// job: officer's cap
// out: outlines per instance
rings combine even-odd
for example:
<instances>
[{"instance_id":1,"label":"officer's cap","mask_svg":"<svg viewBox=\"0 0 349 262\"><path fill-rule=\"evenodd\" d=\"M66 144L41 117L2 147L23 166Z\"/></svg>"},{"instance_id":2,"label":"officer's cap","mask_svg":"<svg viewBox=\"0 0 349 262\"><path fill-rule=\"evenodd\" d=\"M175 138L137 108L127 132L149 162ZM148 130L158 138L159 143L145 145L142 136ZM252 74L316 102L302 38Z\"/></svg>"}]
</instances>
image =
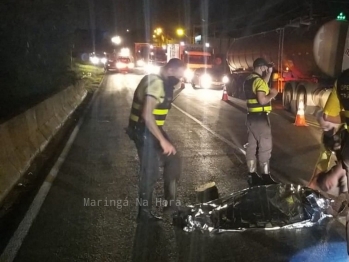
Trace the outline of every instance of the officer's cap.
<instances>
[{"instance_id":1,"label":"officer's cap","mask_svg":"<svg viewBox=\"0 0 349 262\"><path fill-rule=\"evenodd\" d=\"M272 64L267 62L264 58L257 58L253 63L253 67L256 68L262 66L272 66Z\"/></svg>"}]
</instances>

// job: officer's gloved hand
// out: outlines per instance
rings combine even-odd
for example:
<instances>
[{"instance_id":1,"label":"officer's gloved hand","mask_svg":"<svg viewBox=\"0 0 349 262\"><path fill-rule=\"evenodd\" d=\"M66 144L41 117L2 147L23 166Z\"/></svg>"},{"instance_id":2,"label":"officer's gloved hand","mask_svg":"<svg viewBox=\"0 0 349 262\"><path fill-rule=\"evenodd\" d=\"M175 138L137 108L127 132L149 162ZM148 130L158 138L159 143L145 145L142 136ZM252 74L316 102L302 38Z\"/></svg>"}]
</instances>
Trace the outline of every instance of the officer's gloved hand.
<instances>
[{"instance_id":1,"label":"officer's gloved hand","mask_svg":"<svg viewBox=\"0 0 349 262\"><path fill-rule=\"evenodd\" d=\"M336 134L335 133L334 128L328 131L324 131L323 136L323 144L326 149L332 151L336 151L340 149L341 147L341 140L340 135Z\"/></svg>"}]
</instances>

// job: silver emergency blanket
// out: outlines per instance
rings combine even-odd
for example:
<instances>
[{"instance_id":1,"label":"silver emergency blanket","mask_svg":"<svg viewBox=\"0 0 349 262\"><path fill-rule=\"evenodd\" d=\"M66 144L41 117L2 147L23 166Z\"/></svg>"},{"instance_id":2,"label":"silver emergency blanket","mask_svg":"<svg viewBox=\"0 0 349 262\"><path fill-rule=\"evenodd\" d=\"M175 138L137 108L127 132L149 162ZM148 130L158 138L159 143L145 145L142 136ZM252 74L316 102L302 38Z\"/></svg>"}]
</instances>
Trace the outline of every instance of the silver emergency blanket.
<instances>
[{"instance_id":1,"label":"silver emergency blanket","mask_svg":"<svg viewBox=\"0 0 349 262\"><path fill-rule=\"evenodd\" d=\"M285 228L297 228L310 227L319 223L323 218L328 217L327 211L331 205L331 200L324 197L317 192L305 187L289 184L275 184L277 185L259 186L232 193L231 195L208 202L186 207L181 207L177 213L173 217L174 224L180 227L186 232L199 231L217 232L238 231L256 228L272 229Z\"/></svg>"}]
</instances>

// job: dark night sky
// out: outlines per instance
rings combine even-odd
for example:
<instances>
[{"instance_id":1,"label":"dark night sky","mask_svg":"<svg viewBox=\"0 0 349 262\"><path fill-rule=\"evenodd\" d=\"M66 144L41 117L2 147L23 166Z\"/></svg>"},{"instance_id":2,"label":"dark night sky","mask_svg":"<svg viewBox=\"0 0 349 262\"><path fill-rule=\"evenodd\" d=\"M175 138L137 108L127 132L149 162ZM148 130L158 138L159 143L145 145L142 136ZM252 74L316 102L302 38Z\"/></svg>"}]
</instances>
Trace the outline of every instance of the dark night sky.
<instances>
[{"instance_id":1,"label":"dark night sky","mask_svg":"<svg viewBox=\"0 0 349 262\"><path fill-rule=\"evenodd\" d=\"M91 9L95 22L96 27L114 34L119 34L128 29L135 31L149 32L157 26L164 28L169 33L173 33L178 26L186 27L191 29L195 25L205 22L210 24L212 29L213 24L218 33L227 33L233 36L269 29L283 25L292 19L301 16L309 15L311 11L322 14L335 16L341 11L349 11L349 0L93 0L87 0L81 7L80 27L83 28L90 26L86 2L90 1L94 5ZM312 10L310 7L312 2Z\"/></svg>"}]
</instances>

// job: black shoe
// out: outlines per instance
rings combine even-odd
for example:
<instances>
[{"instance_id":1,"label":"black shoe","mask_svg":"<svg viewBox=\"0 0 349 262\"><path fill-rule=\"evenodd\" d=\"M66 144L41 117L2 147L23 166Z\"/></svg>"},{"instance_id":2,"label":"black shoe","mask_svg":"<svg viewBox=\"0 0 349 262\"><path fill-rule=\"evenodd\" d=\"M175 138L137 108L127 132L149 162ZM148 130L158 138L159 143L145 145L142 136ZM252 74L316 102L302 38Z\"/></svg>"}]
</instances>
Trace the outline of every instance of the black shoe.
<instances>
[{"instance_id":1,"label":"black shoe","mask_svg":"<svg viewBox=\"0 0 349 262\"><path fill-rule=\"evenodd\" d=\"M162 221L162 217L154 215L151 211L140 209L137 218L137 223L148 222L157 222Z\"/></svg>"},{"instance_id":2,"label":"black shoe","mask_svg":"<svg viewBox=\"0 0 349 262\"><path fill-rule=\"evenodd\" d=\"M279 183L274 180L273 179L270 175L266 175L264 174L262 175L263 185L268 185L277 184Z\"/></svg>"},{"instance_id":3,"label":"black shoe","mask_svg":"<svg viewBox=\"0 0 349 262\"><path fill-rule=\"evenodd\" d=\"M248 173L248 179L247 181L249 185L249 187L251 187L263 185L263 181L261 177L256 173Z\"/></svg>"}]
</instances>

